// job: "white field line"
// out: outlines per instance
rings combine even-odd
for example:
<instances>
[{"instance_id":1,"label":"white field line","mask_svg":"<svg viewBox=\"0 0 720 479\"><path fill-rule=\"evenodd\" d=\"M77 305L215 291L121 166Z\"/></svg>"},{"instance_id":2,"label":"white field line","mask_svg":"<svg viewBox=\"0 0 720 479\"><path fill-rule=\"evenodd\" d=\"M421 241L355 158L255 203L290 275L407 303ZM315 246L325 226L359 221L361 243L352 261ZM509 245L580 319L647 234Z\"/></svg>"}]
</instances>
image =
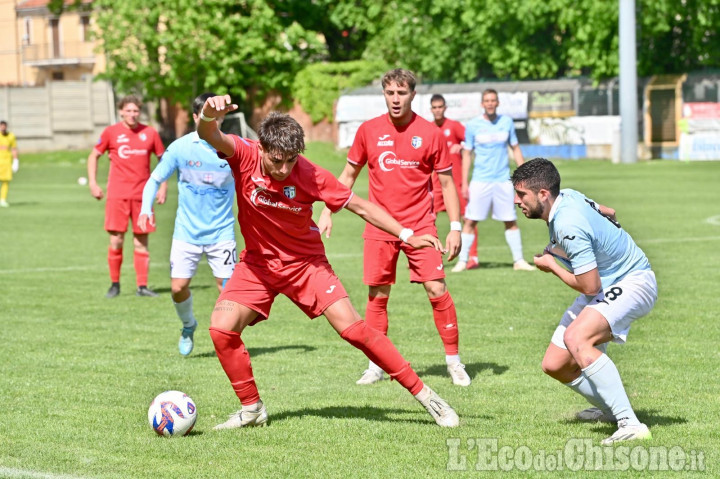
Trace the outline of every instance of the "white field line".
<instances>
[{"instance_id":1,"label":"white field line","mask_svg":"<svg viewBox=\"0 0 720 479\"><path fill-rule=\"evenodd\" d=\"M82 479L77 476L60 475L30 470L1 467L0 465L0 477L7 478L21 478L25 479L29 478L34 479Z\"/></svg>"},{"instance_id":2,"label":"white field line","mask_svg":"<svg viewBox=\"0 0 720 479\"><path fill-rule=\"evenodd\" d=\"M0 276L5 275L36 273L63 273L73 271L90 271L105 270L108 265L102 264L79 266L66 266L29 268L0 270ZM706 237L670 238L656 238L637 241L638 245L649 244L679 243L717 241L720 240L720 236L710 236ZM362 253L331 253L327 255L331 259L361 257ZM504 250L508 248L505 244L500 246L494 246L482 247L482 250ZM166 262L156 262L152 261L151 266L156 267L162 267L170 265Z\"/></svg>"}]
</instances>

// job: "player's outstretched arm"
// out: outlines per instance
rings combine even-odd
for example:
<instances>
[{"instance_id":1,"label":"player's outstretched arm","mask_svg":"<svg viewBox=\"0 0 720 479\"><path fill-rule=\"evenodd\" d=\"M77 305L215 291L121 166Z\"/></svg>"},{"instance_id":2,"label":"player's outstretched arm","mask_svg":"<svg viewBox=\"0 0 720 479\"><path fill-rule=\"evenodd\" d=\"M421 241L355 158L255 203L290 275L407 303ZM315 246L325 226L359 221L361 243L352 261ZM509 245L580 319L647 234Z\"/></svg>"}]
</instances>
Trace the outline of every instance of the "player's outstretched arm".
<instances>
[{"instance_id":1,"label":"player's outstretched arm","mask_svg":"<svg viewBox=\"0 0 720 479\"><path fill-rule=\"evenodd\" d=\"M231 112L237 110L238 105L231 103L230 95L214 96L207 99L200 113L200 121L198 122L197 131L200 138L206 141L218 151L228 156L233 155L235 146L233 140L219 129L216 118L222 117Z\"/></svg>"},{"instance_id":2,"label":"player's outstretched arm","mask_svg":"<svg viewBox=\"0 0 720 479\"><path fill-rule=\"evenodd\" d=\"M432 247L443 253L445 252L438 238L428 234L417 236L410 230L405 228L381 207L354 194L346 206L347 209L356 214L372 225L394 236L398 237L416 249Z\"/></svg>"},{"instance_id":3,"label":"player's outstretched arm","mask_svg":"<svg viewBox=\"0 0 720 479\"><path fill-rule=\"evenodd\" d=\"M338 178L338 181L349 188L352 188L362 167L348 162L343 171ZM325 233L327 238L331 237L332 223L332 213L329 208L325 207L322 211L317 224L321 235Z\"/></svg>"}]
</instances>

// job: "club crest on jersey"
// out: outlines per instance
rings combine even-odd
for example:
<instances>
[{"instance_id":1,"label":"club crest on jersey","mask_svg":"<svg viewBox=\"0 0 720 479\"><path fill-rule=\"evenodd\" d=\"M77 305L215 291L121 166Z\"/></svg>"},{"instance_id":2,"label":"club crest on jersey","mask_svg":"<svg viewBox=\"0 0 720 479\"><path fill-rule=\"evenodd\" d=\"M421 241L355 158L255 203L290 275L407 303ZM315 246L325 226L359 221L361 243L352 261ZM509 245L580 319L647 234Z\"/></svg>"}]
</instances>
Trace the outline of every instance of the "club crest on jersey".
<instances>
[{"instance_id":1,"label":"club crest on jersey","mask_svg":"<svg viewBox=\"0 0 720 479\"><path fill-rule=\"evenodd\" d=\"M452 131L448 128L447 127L444 131L444 135L447 137L448 136L450 136L451 132Z\"/></svg>"},{"instance_id":2,"label":"club crest on jersey","mask_svg":"<svg viewBox=\"0 0 720 479\"><path fill-rule=\"evenodd\" d=\"M422 145L422 138L418 136L414 136L411 141L411 146L415 149L417 149L421 147Z\"/></svg>"},{"instance_id":3,"label":"club crest on jersey","mask_svg":"<svg viewBox=\"0 0 720 479\"><path fill-rule=\"evenodd\" d=\"M203 177L203 182L207 184L212 184L213 182L213 175L210 173L206 173Z\"/></svg>"},{"instance_id":4,"label":"club crest on jersey","mask_svg":"<svg viewBox=\"0 0 720 479\"><path fill-rule=\"evenodd\" d=\"M141 133L140 132L139 137L142 141L146 141L147 139L147 137L145 133Z\"/></svg>"},{"instance_id":5,"label":"club crest on jersey","mask_svg":"<svg viewBox=\"0 0 720 479\"><path fill-rule=\"evenodd\" d=\"M296 191L295 186L284 186L283 188L283 192L286 197L290 199L294 199L296 195Z\"/></svg>"}]
</instances>

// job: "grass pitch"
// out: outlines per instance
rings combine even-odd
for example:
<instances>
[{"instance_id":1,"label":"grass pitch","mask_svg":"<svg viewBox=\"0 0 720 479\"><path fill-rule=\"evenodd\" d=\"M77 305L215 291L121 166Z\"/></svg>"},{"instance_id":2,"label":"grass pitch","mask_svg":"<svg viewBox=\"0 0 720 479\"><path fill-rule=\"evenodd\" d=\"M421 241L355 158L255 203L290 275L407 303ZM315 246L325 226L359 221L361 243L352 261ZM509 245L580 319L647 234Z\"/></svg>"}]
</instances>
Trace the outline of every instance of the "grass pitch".
<instances>
[{"instance_id":1,"label":"grass pitch","mask_svg":"<svg viewBox=\"0 0 720 479\"><path fill-rule=\"evenodd\" d=\"M109 285L106 261L108 238L103 229L104 204L93 199L76 178L85 175L86 151L22 155L21 169L10 186L9 209L0 209L0 399L0 477L165 478L294 477L435 477L496 476L499 471L510 477L574 475L666 475L677 477L696 471L713 476L720 475L718 421L719 324L720 164L656 161L624 166L595 161L557 162L565 187L572 187L617 210L619 220L649 256L658 277L660 296L654 311L633 326L627 346L609 346L639 418L650 426L654 439L625 448L583 449L577 445L595 446L615 429L610 425L578 423L573 412L586 407L582 399L541 372L540 361L557 322L576 294L550 274L514 272L500 222L480 223L480 269L446 278L458 310L462 358L474 382L469 388L452 387L445 371L443 350L433 322L429 303L421 286L409 284L403 257L389 303L390 337L423 378L458 410L461 427L441 430L401 386L387 381L366 388L353 384L367 364L364 356L339 338L323 318L310 321L286 298L276 300L270 320L246 330L243 338L251 354L258 386L270 414L270 428L215 432L211 428L240 406L214 353L207 327L217 293L208 266L202 265L192 285L199 327L193 354L185 359L176 352L180 328L169 294L169 253L176 203L176 185L171 183L169 204L156 207L158 232L151 236L150 286L162 294L157 298L134 297L131 236L127 236L121 295L110 301L103 297ZM325 241L328 255L358 310L363 313L368 290L362 283L362 220L345 210L336 215L332 238ZM147 424L146 411L152 397L166 389L181 389L196 401L200 417L190 437L168 439L157 437ZM527 260L548 243L545 223L519 218ZM344 166L344 154L325 144L311 144L307 156L338 174ZM354 191L367 198L367 179L363 172ZM684 457L684 463L662 461L662 452ZM449 229L446 215L437 220L442 239ZM107 174L106 156L101 161L101 176Z\"/></svg>"}]
</instances>

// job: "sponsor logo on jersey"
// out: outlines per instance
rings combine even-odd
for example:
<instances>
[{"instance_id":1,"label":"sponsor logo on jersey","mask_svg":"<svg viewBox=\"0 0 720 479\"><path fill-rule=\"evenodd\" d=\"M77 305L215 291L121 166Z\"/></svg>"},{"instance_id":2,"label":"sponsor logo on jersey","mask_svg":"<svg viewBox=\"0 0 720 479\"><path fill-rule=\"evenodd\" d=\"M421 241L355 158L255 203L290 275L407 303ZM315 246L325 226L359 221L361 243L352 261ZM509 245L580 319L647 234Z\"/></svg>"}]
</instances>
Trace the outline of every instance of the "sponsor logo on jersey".
<instances>
[{"instance_id":1,"label":"sponsor logo on jersey","mask_svg":"<svg viewBox=\"0 0 720 479\"><path fill-rule=\"evenodd\" d=\"M391 139L389 134L386 134L379 137L378 140L377 146L393 146L395 142Z\"/></svg>"},{"instance_id":2,"label":"sponsor logo on jersey","mask_svg":"<svg viewBox=\"0 0 720 479\"><path fill-rule=\"evenodd\" d=\"M250 202L257 207L269 207L289 211L293 213L299 213L302 211L302 207L290 206L278 201L273 201L267 189L263 187L256 187L250 195Z\"/></svg>"},{"instance_id":3,"label":"sponsor logo on jersey","mask_svg":"<svg viewBox=\"0 0 720 479\"><path fill-rule=\"evenodd\" d=\"M251 180L256 183L265 184L265 182L264 178L260 177L257 177L251 176Z\"/></svg>"},{"instance_id":4,"label":"sponsor logo on jersey","mask_svg":"<svg viewBox=\"0 0 720 479\"><path fill-rule=\"evenodd\" d=\"M378 159L378 164L382 171L388 172L393 170L395 166L402 168L417 168L421 165L419 161L398 159L393 151L386 151L381 154Z\"/></svg>"},{"instance_id":5,"label":"sponsor logo on jersey","mask_svg":"<svg viewBox=\"0 0 720 479\"><path fill-rule=\"evenodd\" d=\"M337 285L331 285L329 289L325 292L329 294L330 294L335 290L336 286Z\"/></svg>"},{"instance_id":6,"label":"sponsor logo on jersey","mask_svg":"<svg viewBox=\"0 0 720 479\"><path fill-rule=\"evenodd\" d=\"M147 155L148 153L146 149L133 149L128 145L123 145L118 148L118 153L119 157L123 159L127 159L131 156Z\"/></svg>"},{"instance_id":7,"label":"sponsor logo on jersey","mask_svg":"<svg viewBox=\"0 0 720 479\"><path fill-rule=\"evenodd\" d=\"M123 134L118 135L117 139L116 140L117 143L126 143L130 141L126 134L123 133Z\"/></svg>"},{"instance_id":8,"label":"sponsor logo on jersey","mask_svg":"<svg viewBox=\"0 0 720 479\"><path fill-rule=\"evenodd\" d=\"M411 146L415 149L417 149L421 147L422 145L422 138L418 136L414 136L411 141Z\"/></svg>"},{"instance_id":9,"label":"sponsor logo on jersey","mask_svg":"<svg viewBox=\"0 0 720 479\"><path fill-rule=\"evenodd\" d=\"M141 133L140 132L139 137L142 141L146 141L147 139L147 137L145 133Z\"/></svg>"},{"instance_id":10,"label":"sponsor logo on jersey","mask_svg":"<svg viewBox=\"0 0 720 479\"><path fill-rule=\"evenodd\" d=\"M296 195L296 190L295 186L284 186L283 188L283 192L286 197L290 199L294 199Z\"/></svg>"}]
</instances>

